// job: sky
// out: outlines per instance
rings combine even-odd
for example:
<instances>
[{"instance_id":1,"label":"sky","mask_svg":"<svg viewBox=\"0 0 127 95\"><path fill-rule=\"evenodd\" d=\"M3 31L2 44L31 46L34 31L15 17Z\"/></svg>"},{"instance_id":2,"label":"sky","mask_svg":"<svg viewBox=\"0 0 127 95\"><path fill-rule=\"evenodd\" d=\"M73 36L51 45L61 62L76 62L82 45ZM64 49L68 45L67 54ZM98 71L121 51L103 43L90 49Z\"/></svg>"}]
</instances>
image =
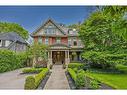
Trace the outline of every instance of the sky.
<instances>
[{"instance_id":1,"label":"sky","mask_svg":"<svg viewBox=\"0 0 127 95\"><path fill-rule=\"evenodd\" d=\"M0 21L5 22L12 22L20 24L22 26L31 33L32 32L39 26L49 18L51 18L58 23L62 23L68 25L78 23L79 21L81 22L85 20L92 12L96 10L97 9L93 6L0 6Z\"/></svg>"}]
</instances>

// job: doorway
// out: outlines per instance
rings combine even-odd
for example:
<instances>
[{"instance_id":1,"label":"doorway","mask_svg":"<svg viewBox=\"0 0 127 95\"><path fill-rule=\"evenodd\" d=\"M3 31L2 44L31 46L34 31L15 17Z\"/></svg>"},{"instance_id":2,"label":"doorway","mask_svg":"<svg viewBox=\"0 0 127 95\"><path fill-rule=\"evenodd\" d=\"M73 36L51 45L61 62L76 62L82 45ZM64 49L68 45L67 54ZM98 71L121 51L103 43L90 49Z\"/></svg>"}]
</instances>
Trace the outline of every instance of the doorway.
<instances>
[{"instance_id":1,"label":"doorway","mask_svg":"<svg viewBox=\"0 0 127 95\"><path fill-rule=\"evenodd\" d=\"M52 51L52 56L53 64L64 64L65 60L65 52L63 51Z\"/></svg>"}]
</instances>

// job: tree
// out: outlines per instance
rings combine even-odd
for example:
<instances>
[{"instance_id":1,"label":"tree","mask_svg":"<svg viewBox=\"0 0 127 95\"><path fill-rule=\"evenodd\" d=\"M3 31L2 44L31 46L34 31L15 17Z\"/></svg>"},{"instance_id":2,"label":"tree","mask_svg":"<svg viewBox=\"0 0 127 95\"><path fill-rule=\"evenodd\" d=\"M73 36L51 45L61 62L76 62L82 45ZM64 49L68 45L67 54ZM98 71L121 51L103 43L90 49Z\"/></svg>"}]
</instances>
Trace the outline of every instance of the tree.
<instances>
[{"instance_id":1,"label":"tree","mask_svg":"<svg viewBox=\"0 0 127 95\"><path fill-rule=\"evenodd\" d=\"M0 32L15 32L19 34L19 35L25 39L28 39L29 33L28 35L28 31L24 29L21 25L14 23L4 22L0 22Z\"/></svg>"},{"instance_id":2,"label":"tree","mask_svg":"<svg viewBox=\"0 0 127 95\"><path fill-rule=\"evenodd\" d=\"M41 44L33 44L28 50L27 52L28 56L28 58L33 59L33 65L38 64L47 64L48 59L47 61L48 57L47 59L48 56L47 55L48 46ZM39 63L40 61L41 59L41 63Z\"/></svg>"}]
</instances>

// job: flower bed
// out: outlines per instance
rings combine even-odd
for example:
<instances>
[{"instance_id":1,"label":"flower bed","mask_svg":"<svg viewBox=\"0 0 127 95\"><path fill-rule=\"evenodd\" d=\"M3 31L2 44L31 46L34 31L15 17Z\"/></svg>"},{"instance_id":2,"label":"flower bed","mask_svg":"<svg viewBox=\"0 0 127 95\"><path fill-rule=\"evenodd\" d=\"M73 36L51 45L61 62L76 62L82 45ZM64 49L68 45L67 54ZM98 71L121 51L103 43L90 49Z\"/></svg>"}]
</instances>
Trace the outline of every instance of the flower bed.
<instances>
[{"instance_id":1,"label":"flower bed","mask_svg":"<svg viewBox=\"0 0 127 95\"><path fill-rule=\"evenodd\" d=\"M27 77L25 82L24 89L37 89L37 88L41 82L45 77L49 71L49 69L45 68L43 68L43 70L41 72L34 76L29 76Z\"/></svg>"}]
</instances>

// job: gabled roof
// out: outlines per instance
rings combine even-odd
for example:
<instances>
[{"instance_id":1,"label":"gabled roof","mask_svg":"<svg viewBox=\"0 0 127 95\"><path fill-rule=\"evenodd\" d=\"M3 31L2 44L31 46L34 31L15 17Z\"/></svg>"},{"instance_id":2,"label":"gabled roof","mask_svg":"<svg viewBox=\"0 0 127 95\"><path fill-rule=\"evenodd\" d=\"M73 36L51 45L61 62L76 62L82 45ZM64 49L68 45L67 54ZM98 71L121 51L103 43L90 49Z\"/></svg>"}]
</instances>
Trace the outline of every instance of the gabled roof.
<instances>
[{"instance_id":1,"label":"gabled roof","mask_svg":"<svg viewBox=\"0 0 127 95\"><path fill-rule=\"evenodd\" d=\"M35 32L36 33L45 26L46 23L47 25L47 22L51 21L65 36L66 34L62 28L63 27L61 27L56 23L54 22L56 21L54 21L50 18L46 21L39 27L30 35L33 36L34 36Z\"/></svg>"},{"instance_id":2,"label":"gabled roof","mask_svg":"<svg viewBox=\"0 0 127 95\"><path fill-rule=\"evenodd\" d=\"M27 42L20 36L15 32L5 32L7 33L3 32L1 33L0 34L0 40L8 40L18 42L16 41L27 44Z\"/></svg>"}]
</instances>

